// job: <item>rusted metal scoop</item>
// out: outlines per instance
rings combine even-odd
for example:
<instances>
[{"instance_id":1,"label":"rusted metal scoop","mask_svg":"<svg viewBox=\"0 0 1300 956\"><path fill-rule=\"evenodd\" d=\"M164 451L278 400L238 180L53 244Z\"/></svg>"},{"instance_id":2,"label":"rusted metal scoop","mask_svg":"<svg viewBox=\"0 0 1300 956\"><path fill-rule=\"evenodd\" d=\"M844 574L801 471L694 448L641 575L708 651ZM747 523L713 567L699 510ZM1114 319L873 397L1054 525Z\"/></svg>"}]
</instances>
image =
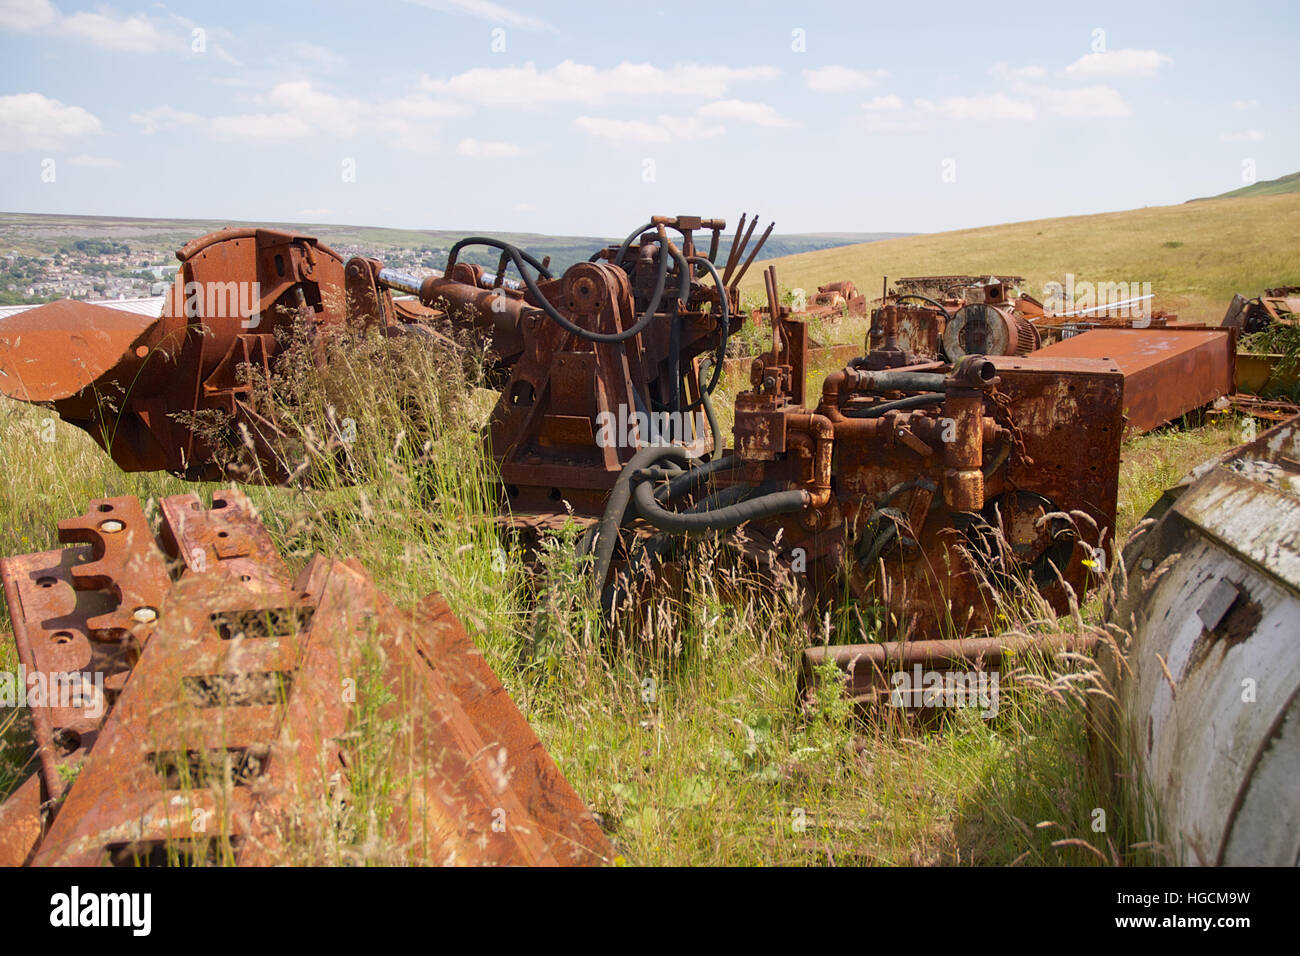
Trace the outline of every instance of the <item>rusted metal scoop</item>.
<instances>
[{"instance_id":1,"label":"rusted metal scoop","mask_svg":"<svg viewBox=\"0 0 1300 956\"><path fill-rule=\"evenodd\" d=\"M63 419L88 432L125 471L164 470L196 479L225 479L214 459L211 436L194 430L195 415L219 412L232 442L253 441L261 458L274 470L275 456L267 446L276 428L259 407L242 366L268 368L280 346L276 339L300 320L315 328L345 321L343 259L312 237L268 229L225 229L192 241L176 253L181 265L160 316L153 318L68 299L32 309L0 322L0 393L22 401L50 404Z\"/></svg>"},{"instance_id":2,"label":"rusted metal scoop","mask_svg":"<svg viewBox=\"0 0 1300 956\"><path fill-rule=\"evenodd\" d=\"M379 862L566 865L609 863L615 852L441 597L433 594L412 612L397 609L356 562L314 558L298 576L291 576L245 495L222 490L208 510L193 494L164 498L158 536L134 497L93 500L85 515L59 524L60 539L74 547L0 560L0 569L33 720L39 769L0 806L0 865L135 865L146 863L344 862L357 851L337 839L341 829L382 827ZM373 791L376 778L385 781L378 825L356 794Z\"/></svg>"}]
</instances>

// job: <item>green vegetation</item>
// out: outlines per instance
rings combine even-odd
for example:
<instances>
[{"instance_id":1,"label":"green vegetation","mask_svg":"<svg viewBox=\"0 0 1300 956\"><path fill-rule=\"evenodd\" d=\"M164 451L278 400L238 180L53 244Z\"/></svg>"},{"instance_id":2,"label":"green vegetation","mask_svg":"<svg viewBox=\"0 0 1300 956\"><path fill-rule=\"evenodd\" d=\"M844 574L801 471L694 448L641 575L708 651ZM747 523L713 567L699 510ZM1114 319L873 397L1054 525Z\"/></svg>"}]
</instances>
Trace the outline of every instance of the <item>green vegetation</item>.
<instances>
[{"instance_id":1,"label":"green vegetation","mask_svg":"<svg viewBox=\"0 0 1300 956\"><path fill-rule=\"evenodd\" d=\"M1270 180L1257 182L1250 185L1217 195L1213 198L1218 199L1250 197L1300 192L1300 171ZM1203 200L1193 200L1198 202Z\"/></svg>"},{"instance_id":2,"label":"green vegetation","mask_svg":"<svg viewBox=\"0 0 1300 956\"><path fill-rule=\"evenodd\" d=\"M772 261L783 286L813 291L820 283L849 278L870 296L877 295L883 277L967 273L1017 274L1027 277L1026 291L1041 298L1046 282L1064 282L1066 273L1073 274L1076 282L1151 282L1155 308L1177 313L1183 320L1220 322L1234 292L1254 296L1267 287L1300 284L1300 261L1292 251L1300 242L1300 194L1260 195L1084 216L1041 220L894 239L805 253ZM762 292L762 275L752 269L742 288L751 295Z\"/></svg>"},{"instance_id":3,"label":"green vegetation","mask_svg":"<svg viewBox=\"0 0 1300 956\"><path fill-rule=\"evenodd\" d=\"M621 619L614 635L603 635L587 595L585 568L575 557L573 526L545 542L535 565L497 531L490 466L480 453L476 434L495 395L476 386L478 372L419 340L382 340L360 335L340 343L323 377L302 351L276 380L283 422L294 422L302 443L284 452L304 464L310 488L247 487L281 552L297 568L314 552L356 556L400 604L409 605L434 588L444 594L578 792L601 817L623 857L633 864L1109 864L1159 861L1146 835L1089 770L1084 714L1088 691L1106 692L1083 661L1052 669L1027 661L1004 680L996 719L958 710L937 725L853 718L839 694L824 692L805 710L795 707L796 663L811 631L835 626L805 617L794 580L770 586L713 541L692 545L682 582ZM164 475L122 474L84 433L58 421L51 444L44 410L0 399L0 554L57 548L56 519L81 514L91 497L138 494L153 512L161 496L194 491L208 497L217 485L194 486ZM351 747L358 776L352 807L285 851L294 862L405 862L404 850L368 838L405 766L363 704ZM1125 456L1121 535L1162 489L1192 464L1234 441L1229 422L1195 432L1174 429L1130 443ZM31 768L25 714L10 711L1 725L0 794ZM1096 599L1087 618L1057 621L1009 607L1009 625L1031 629L1094 627ZM731 399L743 376L731 375L718 401L727 430ZM356 442L341 445L338 422L350 416L356 423ZM14 668L12 641L0 639L0 668ZM1091 828L1097 807L1107 808L1107 831Z\"/></svg>"}]
</instances>

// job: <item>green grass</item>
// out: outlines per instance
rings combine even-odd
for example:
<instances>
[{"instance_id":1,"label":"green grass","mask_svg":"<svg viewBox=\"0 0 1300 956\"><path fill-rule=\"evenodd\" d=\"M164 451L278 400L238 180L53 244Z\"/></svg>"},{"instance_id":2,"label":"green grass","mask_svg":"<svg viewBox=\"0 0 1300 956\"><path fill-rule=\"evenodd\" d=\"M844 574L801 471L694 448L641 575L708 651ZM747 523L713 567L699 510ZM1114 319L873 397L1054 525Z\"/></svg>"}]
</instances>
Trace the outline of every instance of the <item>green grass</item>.
<instances>
[{"instance_id":1,"label":"green grass","mask_svg":"<svg viewBox=\"0 0 1300 956\"><path fill-rule=\"evenodd\" d=\"M315 552L357 557L398 604L407 606L435 588L443 593L578 793L598 813L621 855L632 864L1126 864L1159 861L1146 834L1088 767L1084 711L1092 675L1083 664L1045 671L1024 667L1019 681L1003 685L1000 713L988 722L965 710L934 726L852 718L838 693L822 693L811 712L795 706L796 662L817 623L803 615L793 582L774 589L709 541L692 547L683 578L604 637L588 602L584 567L574 558L572 529L544 548L535 566L497 531L491 471L476 436L493 396L451 373L447 357L424 345L362 338L341 347L325 378L289 376L281 391L285 420L295 421L311 487L247 487L280 551L296 570ZM56 520L81 514L94 496L137 495L147 500L194 490L206 498L218 485L193 486L167 476L123 474L84 433L56 421L52 444L41 441L47 411L0 399L0 554L57 548ZM320 829L314 842L287 848L293 862L405 863L399 849L377 844L371 819L382 819L402 758L385 749L390 735L359 715L353 807L338 825ZM1188 467L1233 442L1229 422L1198 431L1167 430L1126 446L1120 523L1122 531ZM0 793L30 769L28 739L20 711L5 716ZM723 430L731 428L730 400L745 376L727 376L719 402ZM333 424L347 416L357 423L356 443L340 450ZM3 640L0 665L13 669L12 642ZM1097 809L1106 811L1106 832L1092 829ZM1058 622L1017 620L1011 623L1042 628ZM1094 617L1059 626L1088 628ZM809 374L813 395L822 370Z\"/></svg>"},{"instance_id":2,"label":"green grass","mask_svg":"<svg viewBox=\"0 0 1300 956\"><path fill-rule=\"evenodd\" d=\"M812 291L827 281L850 279L869 296L879 295L882 277L968 273L1016 274L1027 278L1026 290L1041 299L1046 282L1064 282L1066 273L1074 274L1076 282L1151 282L1155 308L1175 312L1184 320L1219 323L1234 293L1257 295L1266 287L1300 284L1300 262L1292 251L1300 241L1300 196L1293 192L1280 195L1260 195L1084 216L1040 220L895 239L801 254L772 260L782 286ZM741 290L750 295L762 293L762 275L751 270Z\"/></svg>"},{"instance_id":3,"label":"green grass","mask_svg":"<svg viewBox=\"0 0 1300 956\"><path fill-rule=\"evenodd\" d=\"M1270 180L1258 182L1244 187L1217 195L1213 198L1219 199L1249 197L1271 195L1300 192L1300 171Z\"/></svg>"}]
</instances>

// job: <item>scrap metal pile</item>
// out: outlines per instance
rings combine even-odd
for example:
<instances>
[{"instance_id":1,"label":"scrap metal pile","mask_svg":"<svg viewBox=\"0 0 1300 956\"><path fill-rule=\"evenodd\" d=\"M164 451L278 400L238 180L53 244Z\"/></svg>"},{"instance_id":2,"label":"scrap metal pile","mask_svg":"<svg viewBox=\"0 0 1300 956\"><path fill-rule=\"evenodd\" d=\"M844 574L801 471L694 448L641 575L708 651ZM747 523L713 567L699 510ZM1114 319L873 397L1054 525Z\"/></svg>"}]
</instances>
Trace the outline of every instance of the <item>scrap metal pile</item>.
<instances>
[{"instance_id":1,"label":"scrap metal pile","mask_svg":"<svg viewBox=\"0 0 1300 956\"><path fill-rule=\"evenodd\" d=\"M864 354L827 377L818 400L805 397L809 353L806 324L780 305L774 272L765 274L773 348L751 364L749 389L735 399L734 448L715 430L710 394L718 385L728 340L743 323L738 286L772 228L751 244L757 221L742 218L725 261L718 261L723 220L659 216L557 277L527 252L499 240L471 236L452 246L445 271L417 280L362 256L346 261L311 237L269 230L223 230L185 245L173 295L157 321L75 301L35 308L0 325L0 386L10 397L46 404L89 433L127 470L165 469L189 477L284 481L289 463L275 453L281 430L274 403L256 389L248 367L274 370L287 328L303 323L323 342L333 328L356 323L394 336L468 330L489 338L502 387L482 439L499 472L501 504L515 525L600 518L582 545L594 555L596 588L605 588L628 553L628 532L648 528L674 536L746 525L750 548L806 558L815 590L828 602L840 586L887 609L890 633L906 640L986 629L1001 593L1027 580L1058 608L1090 585L1088 566L1110 538L1116 503L1120 441L1127 430L1152 428L1232 391L1234 331L1180 326L1096 329L1041 348L1041 304L1018 291L1018 276L945 276L902 279L874 312ZM190 425L199 411L225 415L227 442L256 448L256 467L221 476L212 437ZM472 246L500 254L495 273L459 259Z\"/></svg>"},{"instance_id":2,"label":"scrap metal pile","mask_svg":"<svg viewBox=\"0 0 1300 956\"><path fill-rule=\"evenodd\" d=\"M96 499L83 516L59 522L59 539L70 547L0 560L25 688L42 690L30 703L39 768L0 807L0 865L262 864L293 861L303 845L329 847L344 826L371 826L350 785L370 762L395 756L403 768L384 831L389 862L571 865L608 863L614 856L606 838L439 595L431 595L412 613L395 608L356 561L316 557L296 576L290 573L244 494L224 490L207 509L193 494L163 498L158 534L135 497ZM369 728L377 754L357 745Z\"/></svg>"},{"instance_id":3,"label":"scrap metal pile","mask_svg":"<svg viewBox=\"0 0 1300 956\"><path fill-rule=\"evenodd\" d=\"M1273 325L1295 325L1300 314L1300 287L1289 286L1266 289L1262 295L1250 299L1240 294L1235 294L1221 324L1225 327L1235 328L1244 333L1258 332Z\"/></svg>"}]
</instances>

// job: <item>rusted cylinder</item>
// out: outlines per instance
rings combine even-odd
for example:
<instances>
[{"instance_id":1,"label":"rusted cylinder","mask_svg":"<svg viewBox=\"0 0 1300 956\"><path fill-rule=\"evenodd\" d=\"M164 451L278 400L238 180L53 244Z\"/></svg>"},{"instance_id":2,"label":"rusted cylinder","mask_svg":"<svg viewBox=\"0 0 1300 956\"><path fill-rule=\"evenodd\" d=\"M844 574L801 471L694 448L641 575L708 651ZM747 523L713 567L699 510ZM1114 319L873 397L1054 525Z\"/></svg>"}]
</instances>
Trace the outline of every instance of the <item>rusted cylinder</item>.
<instances>
[{"instance_id":1,"label":"rusted cylinder","mask_svg":"<svg viewBox=\"0 0 1300 956\"><path fill-rule=\"evenodd\" d=\"M419 293L421 302L428 306L441 309L452 317L469 316L479 330L493 336L495 349L500 354L510 354L522 348L521 325L524 310L530 308L521 298L514 297L501 290L486 289L436 276L425 279Z\"/></svg>"}]
</instances>

